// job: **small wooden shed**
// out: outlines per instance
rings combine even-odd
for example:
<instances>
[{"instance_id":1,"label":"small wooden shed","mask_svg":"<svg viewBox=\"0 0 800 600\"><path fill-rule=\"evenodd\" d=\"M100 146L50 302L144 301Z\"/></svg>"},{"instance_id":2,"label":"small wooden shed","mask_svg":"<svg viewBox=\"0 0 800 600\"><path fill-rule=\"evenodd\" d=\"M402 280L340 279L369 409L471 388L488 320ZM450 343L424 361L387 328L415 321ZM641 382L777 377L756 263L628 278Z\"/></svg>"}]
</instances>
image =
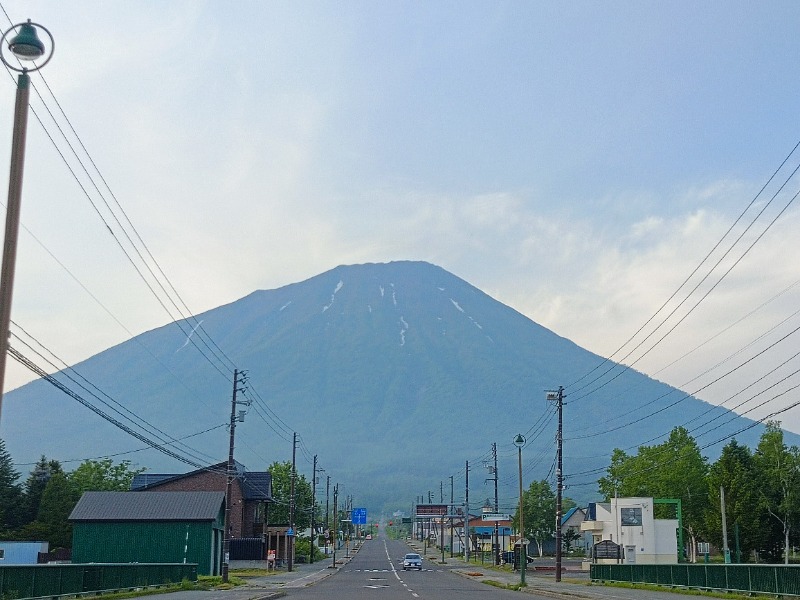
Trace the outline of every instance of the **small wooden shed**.
<instances>
[{"instance_id":1,"label":"small wooden shed","mask_svg":"<svg viewBox=\"0 0 800 600\"><path fill-rule=\"evenodd\" d=\"M105 563L198 563L197 573L203 575L217 575L221 573L222 551L224 534L225 496L224 492L152 492L144 494L133 492L85 492L68 518L73 524L72 563L100 562Z\"/></svg>"}]
</instances>

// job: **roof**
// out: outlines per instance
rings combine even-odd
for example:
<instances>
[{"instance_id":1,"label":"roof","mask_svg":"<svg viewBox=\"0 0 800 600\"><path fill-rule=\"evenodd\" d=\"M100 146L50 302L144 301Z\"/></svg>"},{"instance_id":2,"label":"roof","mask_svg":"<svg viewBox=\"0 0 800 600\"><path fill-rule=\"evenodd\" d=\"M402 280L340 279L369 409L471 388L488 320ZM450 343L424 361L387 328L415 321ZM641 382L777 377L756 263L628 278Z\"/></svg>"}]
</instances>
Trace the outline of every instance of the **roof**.
<instances>
[{"instance_id":1,"label":"roof","mask_svg":"<svg viewBox=\"0 0 800 600\"><path fill-rule=\"evenodd\" d=\"M136 490L159 484L177 476L173 474L139 473L134 476L131 483L131 490Z\"/></svg>"},{"instance_id":2,"label":"roof","mask_svg":"<svg viewBox=\"0 0 800 600\"><path fill-rule=\"evenodd\" d=\"M267 472L249 472L245 471L239 476L242 486L242 492L245 500L257 500L272 501L272 494L271 473Z\"/></svg>"},{"instance_id":3,"label":"roof","mask_svg":"<svg viewBox=\"0 0 800 600\"><path fill-rule=\"evenodd\" d=\"M574 507L570 509L564 515L561 520L561 525L563 526L573 515L580 508L576 507Z\"/></svg>"},{"instance_id":4,"label":"roof","mask_svg":"<svg viewBox=\"0 0 800 600\"><path fill-rule=\"evenodd\" d=\"M215 521L224 505L225 493L218 492L151 492L144 494L125 492L85 492L80 499L68 519L74 522L121 521Z\"/></svg>"},{"instance_id":5,"label":"roof","mask_svg":"<svg viewBox=\"0 0 800 600\"><path fill-rule=\"evenodd\" d=\"M272 501L272 493L271 474L267 472L250 472L241 464L235 461L236 477L241 483L243 500ZM131 485L131 491L149 491L165 483L191 477L199 473L210 471L225 474L227 467L227 461L185 473L175 474L168 474L142 473L134 476Z\"/></svg>"}]
</instances>

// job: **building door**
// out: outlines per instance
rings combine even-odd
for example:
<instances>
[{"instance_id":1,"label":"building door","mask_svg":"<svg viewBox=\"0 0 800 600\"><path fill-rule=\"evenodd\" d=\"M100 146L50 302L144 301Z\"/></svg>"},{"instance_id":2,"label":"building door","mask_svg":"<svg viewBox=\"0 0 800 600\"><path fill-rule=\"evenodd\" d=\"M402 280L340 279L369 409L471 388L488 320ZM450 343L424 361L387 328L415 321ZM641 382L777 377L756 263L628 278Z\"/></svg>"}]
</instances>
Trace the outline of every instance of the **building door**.
<instances>
[{"instance_id":1,"label":"building door","mask_svg":"<svg viewBox=\"0 0 800 600\"><path fill-rule=\"evenodd\" d=\"M636 546L629 545L625 547L625 564L636 564Z\"/></svg>"}]
</instances>

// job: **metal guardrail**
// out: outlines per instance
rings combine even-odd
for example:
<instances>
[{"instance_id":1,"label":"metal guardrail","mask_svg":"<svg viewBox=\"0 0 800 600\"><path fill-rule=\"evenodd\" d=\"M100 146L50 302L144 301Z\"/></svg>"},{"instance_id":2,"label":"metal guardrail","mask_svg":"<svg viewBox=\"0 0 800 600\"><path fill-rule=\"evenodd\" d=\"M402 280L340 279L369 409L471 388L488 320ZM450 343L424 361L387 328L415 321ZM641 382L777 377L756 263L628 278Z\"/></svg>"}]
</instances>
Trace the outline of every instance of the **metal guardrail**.
<instances>
[{"instance_id":1,"label":"metal guardrail","mask_svg":"<svg viewBox=\"0 0 800 600\"><path fill-rule=\"evenodd\" d=\"M197 565L180 563L160 564L135 563L131 564L112 564L88 563L82 564L16 565L0 566L0 597L4 600L15 600L73 595L158 586L173 583L178 583L185 579L197 582Z\"/></svg>"},{"instance_id":2,"label":"metal guardrail","mask_svg":"<svg viewBox=\"0 0 800 600\"><path fill-rule=\"evenodd\" d=\"M709 590L800 596L800 565L689 564L654 565L594 564L589 568L592 581L606 581L636 583L646 583L674 587L688 587Z\"/></svg>"}]
</instances>

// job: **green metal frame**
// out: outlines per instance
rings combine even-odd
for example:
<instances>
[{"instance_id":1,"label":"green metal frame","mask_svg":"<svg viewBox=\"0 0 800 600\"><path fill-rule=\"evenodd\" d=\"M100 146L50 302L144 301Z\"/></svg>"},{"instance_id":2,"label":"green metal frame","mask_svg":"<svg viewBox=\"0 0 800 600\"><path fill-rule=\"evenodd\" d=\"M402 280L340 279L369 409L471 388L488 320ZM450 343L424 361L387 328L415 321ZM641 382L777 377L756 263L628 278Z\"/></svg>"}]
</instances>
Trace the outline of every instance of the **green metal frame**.
<instances>
[{"instance_id":1,"label":"green metal frame","mask_svg":"<svg viewBox=\"0 0 800 600\"><path fill-rule=\"evenodd\" d=\"M682 505L681 499L671 499L653 498L653 504L671 504L676 506L678 525L677 535L678 553L678 558L679 562L684 562L685 558L683 532Z\"/></svg>"}]
</instances>

